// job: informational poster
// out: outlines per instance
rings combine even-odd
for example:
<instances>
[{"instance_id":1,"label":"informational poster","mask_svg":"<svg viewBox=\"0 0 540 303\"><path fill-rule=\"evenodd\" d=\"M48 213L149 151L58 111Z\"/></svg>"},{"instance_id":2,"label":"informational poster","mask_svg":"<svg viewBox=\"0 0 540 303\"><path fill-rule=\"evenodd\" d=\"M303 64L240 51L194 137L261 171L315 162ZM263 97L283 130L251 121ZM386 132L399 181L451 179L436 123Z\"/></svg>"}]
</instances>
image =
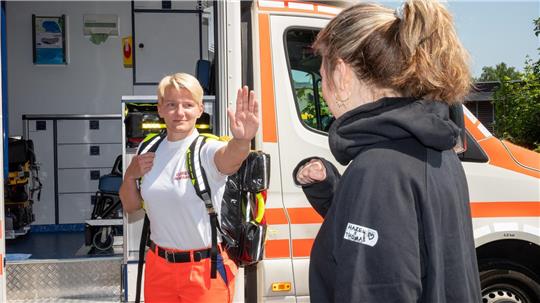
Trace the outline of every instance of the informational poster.
<instances>
[{"instance_id":1,"label":"informational poster","mask_svg":"<svg viewBox=\"0 0 540 303\"><path fill-rule=\"evenodd\" d=\"M34 64L55 65L67 63L66 56L66 46L65 23L65 15L54 17L43 17L32 15L33 23L33 60Z\"/></svg>"}]
</instances>

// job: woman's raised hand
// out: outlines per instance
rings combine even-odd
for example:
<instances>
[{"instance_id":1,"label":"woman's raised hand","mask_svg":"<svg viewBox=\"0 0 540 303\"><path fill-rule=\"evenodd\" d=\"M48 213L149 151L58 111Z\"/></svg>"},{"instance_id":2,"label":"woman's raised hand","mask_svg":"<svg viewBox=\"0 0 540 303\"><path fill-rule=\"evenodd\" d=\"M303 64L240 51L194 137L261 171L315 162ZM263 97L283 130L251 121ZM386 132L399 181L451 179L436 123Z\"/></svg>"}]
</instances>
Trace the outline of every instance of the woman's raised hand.
<instances>
[{"instance_id":1,"label":"woman's raised hand","mask_svg":"<svg viewBox=\"0 0 540 303\"><path fill-rule=\"evenodd\" d=\"M259 124L259 104L254 92L249 90L247 86L243 86L245 87L238 89L236 104L236 111L234 112L230 109L228 109L228 115L230 122L230 129L234 138L240 140L252 140L255 136L257 132Z\"/></svg>"}]
</instances>

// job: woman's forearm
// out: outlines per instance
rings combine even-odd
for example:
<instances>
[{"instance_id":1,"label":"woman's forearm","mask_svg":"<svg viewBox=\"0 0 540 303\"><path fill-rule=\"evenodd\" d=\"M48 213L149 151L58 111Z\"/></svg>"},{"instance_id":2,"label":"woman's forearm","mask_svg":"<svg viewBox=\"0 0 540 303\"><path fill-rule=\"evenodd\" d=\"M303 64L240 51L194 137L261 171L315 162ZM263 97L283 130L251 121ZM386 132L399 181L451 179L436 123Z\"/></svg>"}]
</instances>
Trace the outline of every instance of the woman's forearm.
<instances>
[{"instance_id":1,"label":"woman's forearm","mask_svg":"<svg viewBox=\"0 0 540 303\"><path fill-rule=\"evenodd\" d=\"M142 198L136 183L136 180L134 179L125 178L120 188L119 193L120 198L124 209L127 213L131 213L140 209L141 205Z\"/></svg>"},{"instance_id":2,"label":"woman's forearm","mask_svg":"<svg viewBox=\"0 0 540 303\"><path fill-rule=\"evenodd\" d=\"M232 140L227 143L227 145L219 149L216 153L215 158L215 162L218 169L221 173L228 175L234 174L241 166L243 161L246 159L250 151L251 144L251 140L242 140L233 138Z\"/></svg>"}]
</instances>

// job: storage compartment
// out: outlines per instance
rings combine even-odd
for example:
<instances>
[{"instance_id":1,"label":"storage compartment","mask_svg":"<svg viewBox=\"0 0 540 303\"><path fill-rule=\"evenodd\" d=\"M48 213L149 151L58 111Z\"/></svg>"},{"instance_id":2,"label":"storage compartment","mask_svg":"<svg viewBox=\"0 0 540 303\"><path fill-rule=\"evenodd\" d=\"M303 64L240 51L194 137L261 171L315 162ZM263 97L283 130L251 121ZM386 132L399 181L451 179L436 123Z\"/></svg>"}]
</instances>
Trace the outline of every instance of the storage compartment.
<instances>
[{"instance_id":1,"label":"storage compartment","mask_svg":"<svg viewBox=\"0 0 540 303\"><path fill-rule=\"evenodd\" d=\"M58 168L64 169L67 168L110 168L115 159L121 152L121 143L117 144L78 144L58 145Z\"/></svg>"},{"instance_id":2,"label":"storage compartment","mask_svg":"<svg viewBox=\"0 0 540 303\"><path fill-rule=\"evenodd\" d=\"M86 219L90 218L92 212L94 199L95 199L95 193L85 193L81 194L58 194L59 208L59 212L60 224L66 224L83 223Z\"/></svg>"},{"instance_id":3,"label":"storage compartment","mask_svg":"<svg viewBox=\"0 0 540 303\"><path fill-rule=\"evenodd\" d=\"M58 169L58 193L77 193L84 192L89 193L94 192L98 189L99 181L100 177L106 175L112 170L109 167L105 168L93 168L71 169ZM113 160L109 161L109 165L111 165L112 161Z\"/></svg>"},{"instance_id":4,"label":"storage compartment","mask_svg":"<svg viewBox=\"0 0 540 303\"><path fill-rule=\"evenodd\" d=\"M99 178L104 175L109 174L115 160L121 153L121 127L122 123L120 115L23 115L24 136L33 140L36 160L40 167L40 178L43 185L40 201L34 201L34 209L36 221L32 223L41 229L43 224L46 228L59 229L55 227L47 225L72 224L79 224L82 231L85 220L89 219L92 207L90 198L98 189ZM71 198L75 200L71 203L67 200ZM74 207L82 207L80 211Z\"/></svg>"},{"instance_id":5,"label":"storage compartment","mask_svg":"<svg viewBox=\"0 0 540 303\"><path fill-rule=\"evenodd\" d=\"M113 120L107 119L91 119L87 120L58 120L58 137L57 139L59 144L68 143L118 143L121 137L121 122L118 118Z\"/></svg>"}]
</instances>

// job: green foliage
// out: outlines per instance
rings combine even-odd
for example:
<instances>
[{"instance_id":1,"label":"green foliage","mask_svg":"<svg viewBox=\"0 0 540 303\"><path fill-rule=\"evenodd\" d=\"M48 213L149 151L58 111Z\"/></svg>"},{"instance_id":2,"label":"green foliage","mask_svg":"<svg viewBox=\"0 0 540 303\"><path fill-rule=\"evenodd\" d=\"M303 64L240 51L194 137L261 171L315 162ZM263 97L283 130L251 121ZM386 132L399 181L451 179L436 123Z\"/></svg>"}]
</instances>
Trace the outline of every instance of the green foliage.
<instances>
[{"instance_id":1,"label":"green foliage","mask_svg":"<svg viewBox=\"0 0 540 303\"><path fill-rule=\"evenodd\" d=\"M539 37L540 37L540 17L533 21L533 23L535 26L534 31L536 36ZM533 69L535 74L539 75L540 73L540 57L533 65ZM540 55L540 46L538 49Z\"/></svg>"},{"instance_id":2,"label":"green foliage","mask_svg":"<svg viewBox=\"0 0 540 303\"><path fill-rule=\"evenodd\" d=\"M300 109L301 115L302 120L308 125L315 128L317 127L316 114L314 103L313 89L309 87L305 87L301 88L297 88L296 91L297 98Z\"/></svg>"},{"instance_id":3,"label":"green foliage","mask_svg":"<svg viewBox=\"0 0 540 303\"><path fill-rule=\"evenodd\" d=\"M474 80L477 82L492 81L514 80L519 79L521 75L514 67L510 67L506 65L506 63L502 62L493 67L489 67L487 66L482 68L482 73L480 77Z\"/></svg>"},{"instance_id":4,"label":"green foliage","mask_svg":"<svg viewBox=\"0 0 540 303\"><path fill-rule=\"evenodd\" d=\"M320 85L316 85L317 81L320 83L320 76L317 74L292 69L293 84L297 98L297 104L300 112L301 118L307 125L313 128L326 131L332 121L332 117L327 105L323 98ZM319 103L319 112L317 115L317 109L316 104L318 99ZM318 91L314 90L318 87Z\"/></svg>"},{"instance_id":5,"label":"green foliage","mask_svg":"<svg viewBox=\"0 0 540 303\"><path fill-rule=\"evenodd\" d=\"M528 58L526 62L524 73L520 76L519 81L511 81L507 79L501 80L500 88L494 93L495 119L495 132L498 137L509 140L516 144L538 151L540 150L540 75L535 67L538 63Z\"/></svg>"},{"instance_id":6,"label":"green foliage","mask_svg":"<svg viewBox=\"0 0 540 303\"><path fill-rule=\"evenodd\" d=\"M302 120L308 125L314 128L318 129L316 109L314 96L312 88L308 87L303 87L298 89L297 87L296 92ZM327 129L331 120L331 114L328 107L326 103L323 99L321 89L319 88L318 96L320 99L320 109L321 125L320 129L323 130Z\"/></svg>"},{"instance_id":7,"label":"green foliage","mask_svg":"<svg viewBox=\"0 0 540 303\"><path fill-rule=\"evenodd\" d=\"M495 118L495 133L499 138L506 139L514 143L534 150L540 153L540 59L536 61L527 56L523 73L517 73L517 77L513 72L516 71L512 68L507 68L504 63L499 64L496 68L486 67L482 70L486 72L486 78L493 70L495 75L495 80L500 82L500 86L494 94ZM535 36L540 36L540 18L533 20Z\"/></svg>"}]
</instances>

